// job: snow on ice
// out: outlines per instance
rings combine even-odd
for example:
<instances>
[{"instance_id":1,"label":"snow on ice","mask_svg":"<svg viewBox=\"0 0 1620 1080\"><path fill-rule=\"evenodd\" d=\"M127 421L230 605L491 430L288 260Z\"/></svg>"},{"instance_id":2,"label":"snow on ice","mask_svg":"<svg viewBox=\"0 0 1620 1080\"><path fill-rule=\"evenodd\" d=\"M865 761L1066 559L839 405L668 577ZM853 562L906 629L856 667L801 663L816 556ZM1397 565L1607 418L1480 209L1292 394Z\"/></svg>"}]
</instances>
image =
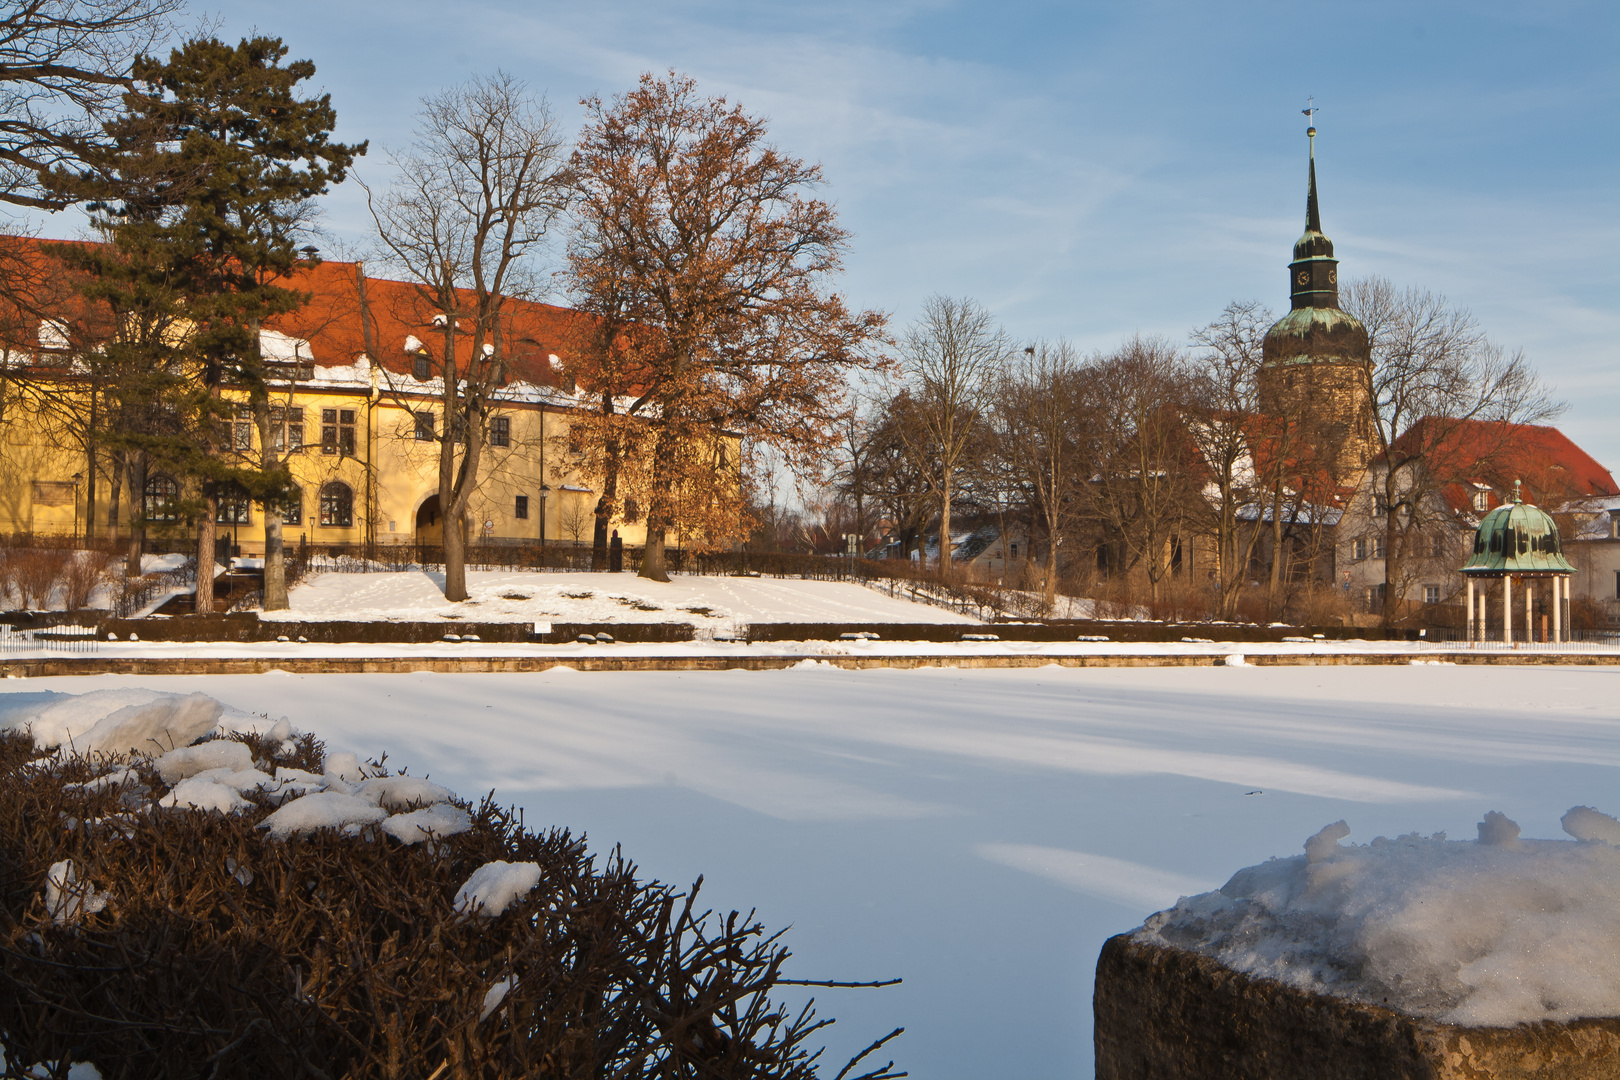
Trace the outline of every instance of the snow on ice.
<instances>
[{"instance_id":1,"label":"snow on ice","mask_svg":"<svg viewBox=\"0 0 1620 1080\"><path fill-rule=\"evenodd\" d=\"M1523 825L1519 849L1466 842L1479 857L1523 856L1562 832L1593 842L1620 835L1620 825L1587 807L1612 811L1620 758L1620 703L1614 667L1324 667L841 670L813 662L793 670L588 673L571 670L502 675L428 673L30 679L0 693L0 724L67 699L50 689L199 690L229 704L216 730L268 730L281 714L314 728L334 751L380 752L456 792L494 792L539 827L568 827L599 855L619 844L644 875L683 886L702 873L707 907L753 909L769 928L789 926L790 974L816 979L906 978L888 990L807 991L839 1024L827 1032L827 1060L846 1058L897 1025L908 1029L893 1051L911 1074L951 1079L1007 1074L1011 1046L1021 1078L1090 1076L1090 981L1102 941L1278 852L1299 849L1302 822L1350 821L1356 837L1442 831L1472 838L1487 807ZM326 777L277 768L278 798L329 790ZM1341 862L1340 837L1325 845L1319 867ZM1471 909L1457 920L1491 928L1490 915ZM387 826L415 809L371 827L389 843L401 842Z\"/></svg>"},{"instance_id":2,"label":"snow on ice","mask_svg":"<svg viewBox=\"0 0 1620 1080\"><path fill-rule=\"evenodd\" d=\"M1495 810L1484 815L1475 841L1451 841L1443 834L1374 838L1369 845L1339 845L1351 830L1340 820L1305 841L1306 855L1275 859L1240 870L1219 890L1187 898L1148 919L1136 939L1194 949L1244 973L1457 1024L1503 1026L1536 1021L1620 1015L1620 848L1592 834L1620 832L1615 819L1583 806L1565 814L1566 828L1576 840L1520 840L1520 825Z\"/></svg>"}]
</instances>

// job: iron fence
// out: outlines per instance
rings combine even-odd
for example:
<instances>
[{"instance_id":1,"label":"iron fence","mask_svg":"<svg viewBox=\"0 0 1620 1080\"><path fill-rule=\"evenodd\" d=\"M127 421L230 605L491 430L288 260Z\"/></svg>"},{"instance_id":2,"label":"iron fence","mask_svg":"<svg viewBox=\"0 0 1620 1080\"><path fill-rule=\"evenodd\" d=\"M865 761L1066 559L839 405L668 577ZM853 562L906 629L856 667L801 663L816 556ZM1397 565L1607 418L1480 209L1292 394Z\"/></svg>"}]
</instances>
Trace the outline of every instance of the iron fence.
<instances>
[{"instance_id":1,"label":"iron fence","mask_svg":"<svg viewBox=\"0 0 1620 1080\"><path fill-rule=\"evenodd\" d=\"M1551 641L1538 629L1515 627L1509 640L1504 641L1501 628L1489 630L1487 638L1470 640L1464 628L1427 628L1420 640L1440 648L1488 651L1611 653L1620 654L1620 630L1611 629L1571 630L1558 642Z\"/></svg>"},{"instance_id":2,"label":"iron fence","mask_svg":"<svg viewBox=\"0 0 1620 1080\"><path fill-rule=\"evenodd\" d=\"M96 626L65 625L19 628L0 623L0 653L42 652L63 653L96 653L99 647L99 638Z\"/></svg>"}]
</instances>

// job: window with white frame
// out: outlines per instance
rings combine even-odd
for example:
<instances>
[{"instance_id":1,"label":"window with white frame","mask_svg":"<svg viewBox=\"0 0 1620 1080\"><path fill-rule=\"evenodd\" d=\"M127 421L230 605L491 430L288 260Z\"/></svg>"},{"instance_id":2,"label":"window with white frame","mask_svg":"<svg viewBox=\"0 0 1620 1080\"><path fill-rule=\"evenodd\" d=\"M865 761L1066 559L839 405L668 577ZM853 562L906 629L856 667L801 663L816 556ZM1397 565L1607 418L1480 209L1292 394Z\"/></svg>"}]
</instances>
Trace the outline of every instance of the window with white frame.
<instances>
[{"instance_id":1,"label":"window with white frame","mask_svg":"<svg viewBox=\"0 0 1620 1080\"><path fill-rule=\"evenodd\" d=\"M1473 509L1478 512L1483 512L1489 509L1489 491L1484 489L1475 491L1473 498Z\"/></svg>"},{"instance_id":2,"label":"window with white frame","mask_svg":"<svg viewBox=\"0 0 1620 1080\"><path fill-rule=\"evenodd\" d=\"M1423 596L1425 604L1436 604L1440 603L1441 597L1441 586L1437 584L1426 584L1423 588Z\"/></svg>"},{"instance_id":3,"label":"window with white frame","mask_svg":"<svg viewBox=\"0 0 1620 1080\"><path fill-rule=\"evenodd\" d=\"M1362 538L1356 538L1353 543L1353 556L1355 560L1362 560L1366 558L1368 547L1366 539Z\"/></svg>"}]
</instances>

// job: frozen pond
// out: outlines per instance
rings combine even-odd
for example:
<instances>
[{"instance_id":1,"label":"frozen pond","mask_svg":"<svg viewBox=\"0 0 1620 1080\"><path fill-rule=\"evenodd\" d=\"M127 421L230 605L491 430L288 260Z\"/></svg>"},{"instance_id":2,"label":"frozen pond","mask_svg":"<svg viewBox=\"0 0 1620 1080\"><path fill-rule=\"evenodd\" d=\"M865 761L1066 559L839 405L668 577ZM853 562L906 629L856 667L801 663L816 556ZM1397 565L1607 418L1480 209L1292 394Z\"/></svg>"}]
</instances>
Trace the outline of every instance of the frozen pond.
<instances>
[{"instance_id":1,"label":"frozen pond","mask_svg":"<svg viewBox=\"0 0 1620 1080\"><path fill-rule=\"evenodd\" d=\"M1531 837L1562 837L1558 817L1574 804L1620 809L1620 668L1365 667L844 671L808 666L779 672L474 675L286 675L154 678L107 676L9 682L12 693L138 686L208 693L238 708L280 717L325 736L330 749L379 754L474 798L489 790L525 808L528 822L583 830L599 852L619 842L647 874L683 885L702 873L711 905L755 907L769 928L790 924L793 976L845 979L905 978L898 989L819 991L823 1014L840 1018L829 1039L830 1079L849 1051L898 1025L908 1032L890 1045L899 1065L920 1078L1080 1078L1091 1075L1091 978L1100 943L1185 893L1216 887L1235 869L1298 850L1307 836L1344 817L1356 842L1415 831L1471 838L1484 811L1503 810Z\"/></svg>"}]
</instances>

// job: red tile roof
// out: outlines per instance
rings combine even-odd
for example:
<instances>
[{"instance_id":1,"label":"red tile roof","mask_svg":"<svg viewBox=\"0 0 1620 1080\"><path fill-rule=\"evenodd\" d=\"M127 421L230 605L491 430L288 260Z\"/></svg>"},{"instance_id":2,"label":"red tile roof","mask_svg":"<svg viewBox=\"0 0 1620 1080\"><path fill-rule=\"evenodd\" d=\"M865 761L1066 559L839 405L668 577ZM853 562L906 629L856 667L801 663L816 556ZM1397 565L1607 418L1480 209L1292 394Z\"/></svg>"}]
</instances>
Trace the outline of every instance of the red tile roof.
<instances>
[{"instance_id":1,"label":"red tile roof","mask_svg":"<svg viewBox=\"0 0 1620 1080\"><path fill-rule=\"evenodd\" d=\"M1488 505L1493 507L1510 496L1514 480L1523 482L1523 500L1550 508L1576 498L1620 494L1614 476L1555 427L1426 417L1402 434L1390 448L1397 460L1406 453L1424 452L1429 457L1431 474L1449 483L1443 493L1454 510L1471 511L1474 492L1489 487Z\"/></svg>"}]
</instances>

